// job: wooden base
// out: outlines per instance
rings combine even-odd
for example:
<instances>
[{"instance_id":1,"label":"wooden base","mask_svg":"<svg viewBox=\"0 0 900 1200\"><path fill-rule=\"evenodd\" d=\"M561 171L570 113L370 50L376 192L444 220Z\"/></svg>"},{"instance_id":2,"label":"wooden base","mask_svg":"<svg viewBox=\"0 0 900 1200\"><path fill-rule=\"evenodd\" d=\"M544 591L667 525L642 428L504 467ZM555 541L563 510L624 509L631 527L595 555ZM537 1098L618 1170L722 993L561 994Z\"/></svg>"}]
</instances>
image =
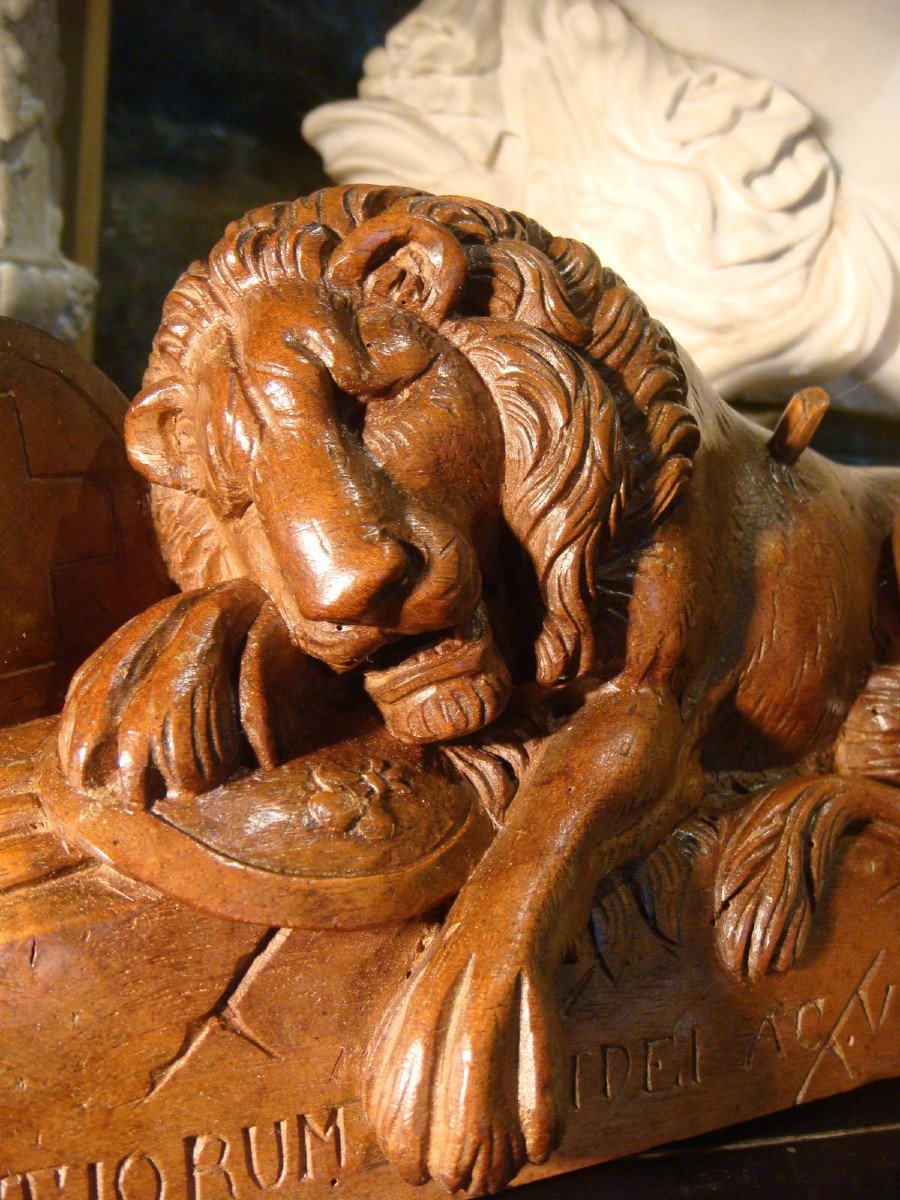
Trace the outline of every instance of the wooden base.
<instances>
[{"instance_id":1,"label":"wooden base","mask_svg":"<svg viewBox=\"0 0 900 1200\"><path fill-rule=\"evenodd\" d=\"M32 796L31 753L50 726L37 722L4 735L5 772L0 790L4 876L0 881L0 1199L5 1200L287 1200L342 1195L367 1198L441 1195L434 1185L410 1188L380 1156L358 1099L360 1058L375 1022L435 927L420 920L356 931L310 932L231 923L165 898L60 845ZM681 909L681 947L658 935L627 896L620 911L617 955L585 931L560 974L559 986L571 1057L571 1108L565 1141L546 1166L524 1170L517 1183L577 1168L844 1090L900 1071L897 854L864 835L847 841L798 968L754 983L735 983L716 958L711 920L715 852L697 859Z\"/></svg>"}]
</instances>

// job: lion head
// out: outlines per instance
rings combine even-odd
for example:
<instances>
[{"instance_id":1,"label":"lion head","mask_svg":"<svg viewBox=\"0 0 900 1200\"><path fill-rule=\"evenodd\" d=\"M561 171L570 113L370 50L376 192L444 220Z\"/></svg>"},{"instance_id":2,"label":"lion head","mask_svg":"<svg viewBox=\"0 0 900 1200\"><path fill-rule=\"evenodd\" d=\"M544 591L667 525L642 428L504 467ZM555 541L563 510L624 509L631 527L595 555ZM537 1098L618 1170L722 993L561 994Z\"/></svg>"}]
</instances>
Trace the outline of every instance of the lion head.
<instances>
[{"instance_id":1,"label":"lion head","mask_svg":"<svg viewBox=\"0 0 900 1200\"><path fill-rule=\"evenodd\" d=\"M473 734L503 712L512 686L532 680L548 690L591 672L596 662L597 570L629 520L658 521L688 480L698 431L685 403L686 379L672 341L620 279L579 242L553 236L529 219L477 201L374 186L327 188L305 199L258 209L229 227L206 261L189 267L168 296L142 391L128 413L127 442L132 463L150 480L154 514L171 574L184 590L249 577L270 597L296 646L340 672L359 668L391 731L408 741L429 742Z\"/></svg>"}]
</instances>

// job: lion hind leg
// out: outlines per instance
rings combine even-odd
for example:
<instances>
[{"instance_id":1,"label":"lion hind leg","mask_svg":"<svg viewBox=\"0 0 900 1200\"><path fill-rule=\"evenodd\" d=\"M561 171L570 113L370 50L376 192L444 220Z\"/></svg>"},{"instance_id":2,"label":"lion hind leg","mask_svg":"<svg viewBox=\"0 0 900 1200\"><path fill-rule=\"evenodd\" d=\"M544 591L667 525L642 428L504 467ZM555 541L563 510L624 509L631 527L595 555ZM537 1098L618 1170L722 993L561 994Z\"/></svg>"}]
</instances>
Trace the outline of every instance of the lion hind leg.
<instances>
[{"instance_id":1,"label":"lion hind leg","mask_svg":"<svg viewBox=\"0 0 900 1200\"><path fill-rule=\"evenodd\" d=\"M900 786L900 663L880 665L874 669L850 710L837 738L834 756L835 769L841 774L850 777L860 776Z\"/></svg>"},{"instance_id":2,"label":"lion hind leg","mask_svg":"<svg viewBox=\"0 0 900 1200\"><path fill-rule=\"evenodd\" d=\"M715 885L716 938L721 959L732 974L757 979L768 971L785 972L794 964L809 937L815 906L828 879L839 837L853 825L868 821L877 832L900 845L900 797L894 788L873 780L828 775L785 782L762 793L727 840L719 863Z\"/></svg>"}]
</instances>

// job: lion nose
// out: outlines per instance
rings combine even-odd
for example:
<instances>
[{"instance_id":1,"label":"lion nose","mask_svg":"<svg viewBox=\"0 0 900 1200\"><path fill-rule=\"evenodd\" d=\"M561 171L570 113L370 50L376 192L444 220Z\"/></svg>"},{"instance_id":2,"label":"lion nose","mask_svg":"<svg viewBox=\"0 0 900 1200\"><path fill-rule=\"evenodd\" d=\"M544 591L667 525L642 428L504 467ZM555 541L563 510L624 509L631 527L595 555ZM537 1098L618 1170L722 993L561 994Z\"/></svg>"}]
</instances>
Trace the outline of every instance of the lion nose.
<instances>
[{"instance_id":1,"label":"lion nose","mask_svg":"<svg viewBox=\"0 0 900 1200\"><path fill-rule=\"evenodd\" d=\"M289 593L291 604L305 620L392 626L398 617L404 600L415 581L422 556L385 525L392 496L384 480L375 476L359 448L348 444L327 405L323 413L262 438L256 453L253 486L257 514L271 557L265 570L275 570L281 579L272 581L273 592Z\"/></svg>"},{"instance_id":2,"label":"lion nose","mask_svg":"<svg viewBox=\"0 0 900 1200\"><path fill-rule=\"evenodd\" d=\"M402 544L389 535L382 535L376 542L358 538L348 539L338 546L331 538L327 549L320 541L315 554L305 556L305 565L298 598L301 610L306 619L338 623L373 623L391 620L391 610L396 607L410 576L411 566L410 554Z\"/></svg>"}]
</instances>

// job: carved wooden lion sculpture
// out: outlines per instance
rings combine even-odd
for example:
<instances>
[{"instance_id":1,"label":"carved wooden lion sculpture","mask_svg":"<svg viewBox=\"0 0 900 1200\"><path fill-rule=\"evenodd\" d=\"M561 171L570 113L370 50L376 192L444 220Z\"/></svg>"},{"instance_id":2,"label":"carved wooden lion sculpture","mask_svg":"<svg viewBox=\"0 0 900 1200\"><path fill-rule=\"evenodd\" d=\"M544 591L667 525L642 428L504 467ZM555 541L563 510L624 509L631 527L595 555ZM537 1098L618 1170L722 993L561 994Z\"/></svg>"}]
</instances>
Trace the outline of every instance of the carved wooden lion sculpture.
<instances>
[{"instance_id":1,"label":"carved wooden lion sculpture","mask_svg":"<svg viewBox=\"0 0 900 1200\"><path fill-rule=\"evenodd\" d=\"M819 396L800 392L772 437L721 402L631 291L585 247L486 203L357 185L258 210L232 225L206 261L191 266L169 295L142 392L130 410L126 437L132 462L151 481L153 510L170 570L183 591L128 625L86 664L72 685L59 734L63 766L74 787L115 780L131 803L201 793L243 770L274 767L292 754L338 676L344 703L375 704L395 739L442 746L446 761L481 794L498 832L373 1040L367 1066L366 1109L388 1157L412 1182L433 1178L448 1188L500 1189L526 1160L544 1161L560 1137L566 1106L565 1074L553 974L602 876L650 850L703 802L709 772L751 772L754 812L799 812L788 850L802 879L817 814L853 795L853 814L889 824L898 807L900 707L900 472L841 468L804 449L816 423ZM778 957L752 911L732 938L761 971Z\"/></svg>"}]
</instances>

